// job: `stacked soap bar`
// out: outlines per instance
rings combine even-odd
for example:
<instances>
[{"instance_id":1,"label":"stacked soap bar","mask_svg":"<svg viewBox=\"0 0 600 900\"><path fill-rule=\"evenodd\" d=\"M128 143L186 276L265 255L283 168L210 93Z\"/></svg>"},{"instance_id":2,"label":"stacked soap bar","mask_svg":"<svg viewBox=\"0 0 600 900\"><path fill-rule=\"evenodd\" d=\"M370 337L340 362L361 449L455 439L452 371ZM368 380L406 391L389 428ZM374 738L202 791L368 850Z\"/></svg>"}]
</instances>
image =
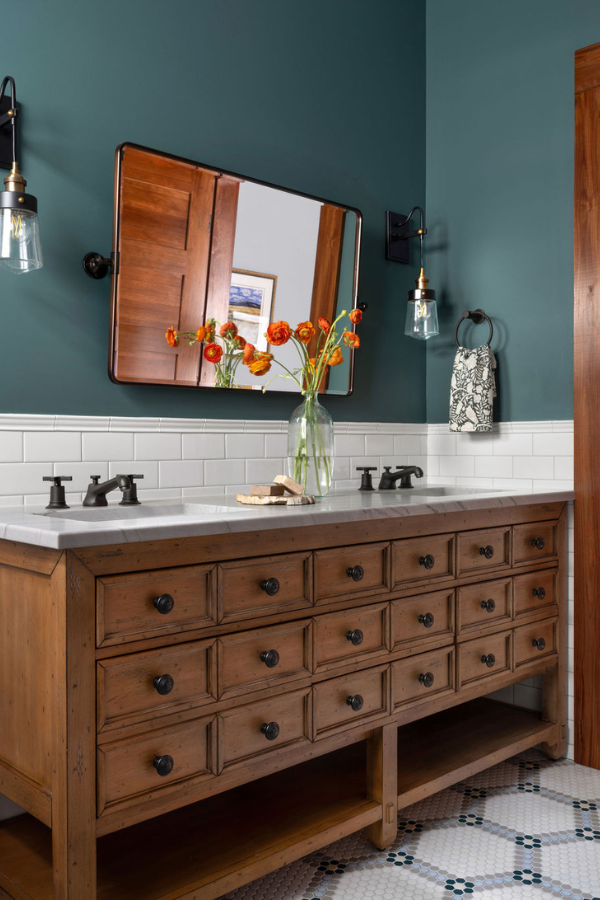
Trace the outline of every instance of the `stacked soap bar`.
<instances>
[{"instance_id":1,"label":"stacked soap bar","mask_svg":"<svg viewBox=\"0 0 600 900\"><path fill-rule=\"evenodd\" d=\"M286 475L277 475L273 484L259 485L251 485L251 494L237 494L237 501L244 504L255 505L281 505L294 506L315 504L315 499L314 495L306 495L302 486Z\"/></svg>"}]
</instances>

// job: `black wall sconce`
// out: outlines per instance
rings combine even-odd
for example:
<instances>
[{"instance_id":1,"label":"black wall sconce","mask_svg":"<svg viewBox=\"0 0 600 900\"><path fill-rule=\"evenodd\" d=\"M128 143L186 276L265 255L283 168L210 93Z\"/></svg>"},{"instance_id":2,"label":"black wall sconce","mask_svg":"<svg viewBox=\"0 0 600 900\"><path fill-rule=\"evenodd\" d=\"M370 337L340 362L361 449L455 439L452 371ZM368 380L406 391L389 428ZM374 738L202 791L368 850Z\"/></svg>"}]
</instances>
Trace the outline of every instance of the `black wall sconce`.
<instances>
[{"instance_id":1,"label":"black wall sconce","mask_svg":"<svg viewBox=\"0 0 600 900\"><path fill-rule=\"evenodd\" d=\"M427 231L424 225L424 213L422 207L416 206L405 216L387 211L386 216L386 259L404 263L409 263L408 240L415 237L420 238L420 272L416 282L416 288L408 292L408 302L405 325L405 335L421 340L426 340L439 334L439 327L435 291L428 287L429 281L424 272L424 237ZM408 225L413 215L418 210L420 214L420 226L418 230L408 231Z\"/></svg>"},{"instance_id":2,"label":"black wall sconce","mask_svg":"<svg viewBox=\"0 0 600 900\"><path fill-rule=\"evenodd\" d=\"M16 274L25 273L42 267L43 263L39 233L36 196L25 193L26 182L21 174L17 160L17 122L19 115L14 77L6 76L0 86L0 167L10 169L10 173L4 180L5 190L0 193L0 267L6 268ZM10 99L5 93L10 85Z\"/></svg>"}]
</instances>

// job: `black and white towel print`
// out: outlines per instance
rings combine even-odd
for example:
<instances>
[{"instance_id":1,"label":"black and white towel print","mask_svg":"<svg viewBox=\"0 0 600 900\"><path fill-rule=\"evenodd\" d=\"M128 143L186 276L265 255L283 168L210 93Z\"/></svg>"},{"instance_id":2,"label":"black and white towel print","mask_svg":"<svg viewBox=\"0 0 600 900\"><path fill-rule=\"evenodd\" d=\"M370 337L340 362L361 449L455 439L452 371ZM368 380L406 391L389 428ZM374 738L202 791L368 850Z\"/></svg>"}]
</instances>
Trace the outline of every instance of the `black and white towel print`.
<instances>
[{"instance_id":1,"label":"black and white towel print","mask_svg":"<svg viewBox=\"0 0 600 900\"><path fill-rule=\"evenodd\" d=\"M488 432L492 430L493 416L493 400L496 395L495 375L496 361L488 343L472 350L459 346L457 350L453 366L450 395L450 413L449 417L450 431L457 432Z\"/></svg>"}]
</instances>

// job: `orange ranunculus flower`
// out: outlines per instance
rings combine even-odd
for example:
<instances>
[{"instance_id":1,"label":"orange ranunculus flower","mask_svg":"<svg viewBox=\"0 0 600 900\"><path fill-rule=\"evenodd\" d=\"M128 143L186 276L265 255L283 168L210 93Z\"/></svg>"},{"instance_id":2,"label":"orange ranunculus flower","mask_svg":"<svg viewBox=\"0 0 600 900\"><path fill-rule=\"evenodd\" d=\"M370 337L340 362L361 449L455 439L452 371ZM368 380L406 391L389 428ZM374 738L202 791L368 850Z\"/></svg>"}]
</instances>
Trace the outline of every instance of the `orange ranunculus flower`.
<instances>
[{"instance_id":1,"label":"orange ranunculus flower","mask_svg":"<svg viewBox=\"0 0 600 900\"><path fill-rule=\"evenodd\" d=\"M216 364L221 360L222 356L222 348L218 344L214 343L210 343L206 345L203 354L205 359L210 362Z\"/></svg>"},{"instance_id":2,"label":"orange ranunculus flower","mask_svg":"<svg viewBox=\"0 0 600 900\"><path fill-rule=\"evenodd\" d=\"M346 331L343 335L343 343L347 346L352 347L356 349L360 346L360 340L358 336L354 332Z\"/></svg>"},{"instance_id":3,"label":"orange ranunculus flower","mask_svg":"<svg viewBox=\"0 0 600 900\"><path fill-rule=\"evenodd\" d=\"M297 339L304 344L308 344L315 333L314 325L309 321L299 323L294 333Z\"/></svg>"},{"instance_id":4,"label":"orange ranunculus flower","mask_svg":"<svg viewBox=\"0 0 600 900\"><path fill-rule=\"evenodd\" d=\"M254 375L262 375L267 373L271 368L271 361L273 358L273 354L264 353L260 352L256 357L249 365L250 372Z\"/></svg>"},{"instance_id":5,"label":"orange ranunculus flower","mask_svg":"<svg viewBox=\"0 0 600 900\"><path fill-rule=\"evenodd\" d=\"M174 327L170 326L165 333L165 337L168 343L171 347L175 347L179 346L180 340Z\"/></svg>"},{"instance_id":6,"label":"orange ranunculus flower","mask_svg":"<svg viewBox=\"0 0 600 900\"><path fill-rule=\"evenodd\" d=\"M318 324L321 329L325 334L329 334L331 328L331 324L326 318L320 317L318 320Z\"/></svg>"},{"instance_id":7,"label":"orange ranunculus flower","mask_svg":"<svg viewBox=\"0 0 600 900\"><path fill-rule=\"evenodd\" d=\"M206 334L206 330L204 326L201 325L197 331L196 334L196 341L199 342L203 342L205 338Z\"/></svg>"},{"instance_id":8,"label":"orange ranunculus flower","mask_svg":"<svg viewBox=\"0 0 600 900\"><path fill-rule=\"evenodd\" d=\"M267 329L267 339L270 344L277 346L283 345L288 342L291 336L291 328L287 322L280 320L269 325Z\"/></svg>"},{"instance_id":9,"label":"orange ranunculus flower","mask_svg":"<svg viewBox=\"0 0 600 900\"><path fill-rule=\"evenodd\" d=\"M245 339L240 335L238 334L235 338L235 343L238 349L244 349L247 343Z\"/></svg>"},{"instance_id":10,"label":"orange ranunculus flower","mask_svg":"<svg viewBox=\"0 0 600 900\"><path fill-rule=\"evenodd\" d=\"M340 347L336 347L332 354L331 354L327 360L327 365L332 367L336 366L344 362Z\"/></svg>"},{"instance_id":11,"label":"orange ranunculus flower","mask_svg":"<svg viewBox=\"0 0 600 900\"><path fill-rule=\"evenodd\" d=\"M252 360L254 359L255 347L252 343L247 342L244 348L243 360L242 361L244 365L249 365Z\"/></svg>"},{"instance_id":12,"label":"orange ranunculus flower","mask_svg":"<svg viewBox=\"0 0 600 900\"><path fill-rule=\"evenodd\" d=\"M363 315L362 311L359 309L354 309L350 312L349 317L353 324L357 324L361 322Z\"/></svg>"},{"instance_id":13,"label":"orange ranunculus flower","mask_svg":"<svg viewBox=\"0 0 600 900\"><path fill-rule=\"evenodd\" d=\"M220 327L220 336L227 339L231 339L235 338L238 332L238 329L234 322L229 321Z\"/></svg>"}]
</instances>

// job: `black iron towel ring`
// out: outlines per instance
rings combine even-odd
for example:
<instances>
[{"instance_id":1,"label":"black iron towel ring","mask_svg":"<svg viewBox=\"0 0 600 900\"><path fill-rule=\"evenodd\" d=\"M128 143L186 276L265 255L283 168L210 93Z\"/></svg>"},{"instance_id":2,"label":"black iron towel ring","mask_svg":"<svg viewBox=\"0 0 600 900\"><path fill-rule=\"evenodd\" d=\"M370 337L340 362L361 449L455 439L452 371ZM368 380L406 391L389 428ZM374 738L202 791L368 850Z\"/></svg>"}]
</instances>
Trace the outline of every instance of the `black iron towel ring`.
<instances>
[{"instance_id":1,"label":"black iron towel ring","mask_svg":"<svg viewBox=\"0 0 600 900\"><path fill-rule=\"evenodd\" d=\"M492 322L488 315L481 309L477 309L473 311L464 311L455 328L455 342L458 348L460 345L458 339L458 333L461 323L466 319L471 319L476 324L481 324L486 320L490 328L490 332L487 343L490 346L493 336L493 327Z\"/></svg>"}]
</instances>

